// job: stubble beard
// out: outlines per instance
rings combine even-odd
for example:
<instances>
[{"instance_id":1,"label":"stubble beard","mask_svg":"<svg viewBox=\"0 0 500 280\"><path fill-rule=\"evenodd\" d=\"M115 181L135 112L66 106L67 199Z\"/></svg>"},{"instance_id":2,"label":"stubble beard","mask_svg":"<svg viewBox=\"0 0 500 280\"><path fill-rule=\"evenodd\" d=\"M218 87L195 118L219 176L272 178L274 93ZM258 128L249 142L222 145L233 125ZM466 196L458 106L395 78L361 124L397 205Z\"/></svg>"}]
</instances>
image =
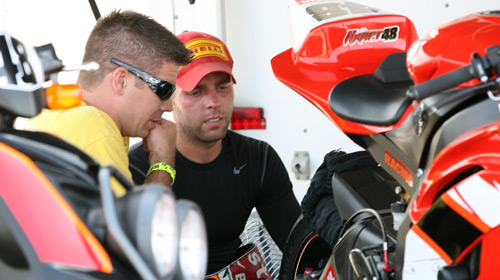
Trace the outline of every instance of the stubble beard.
<instances>
[{"instance_id":1,"label":"stubble beard","mask_svg":"<svg viewBox=\"0 0 500 280\"><path fill-rule=\"evenodd\" d=\"M223 139L227 133L228 128L230 123L227 124L215 130L215 129L207 131L208 130L203 130L202 126L193 127L183 126L179 126L181 132L185 135L185 139L188 139L192 144L205 145L210 145Z\"/></svg>"}]
</instances>

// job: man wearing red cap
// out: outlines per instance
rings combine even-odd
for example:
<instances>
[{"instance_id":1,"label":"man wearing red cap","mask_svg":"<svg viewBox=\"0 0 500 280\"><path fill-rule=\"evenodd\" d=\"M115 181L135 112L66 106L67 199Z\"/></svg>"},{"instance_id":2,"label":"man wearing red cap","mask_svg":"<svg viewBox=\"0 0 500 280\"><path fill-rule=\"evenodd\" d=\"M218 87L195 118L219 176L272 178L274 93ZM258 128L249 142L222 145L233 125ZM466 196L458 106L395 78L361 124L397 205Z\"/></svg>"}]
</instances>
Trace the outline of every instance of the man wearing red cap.
<instances>
[{"instance_id":1,"label":"man wearing red cap","mask_svg":"<svg viewBox=\"0 0 500 280\"><path fill-rule=\"evenodd\" d=\"M176 179L172 187L177 197L195 201L203 210L207 226L209 243L209 255L208 274L214 273L222 269L237 258L237 250L240 245L240 237L251 211L255 207L274 241L283 250L289 233L301 212L300 206L293 192L291 182L283 163L273 148L265 142L244 136L228 130L232 114L234 94L233 87L235 79L232 73L233 61L227 48L221 40L208 34L188 31L177 36L193 54L193 61L180 69L177 76L177 88L172 97L174 120L177 127ZM149 168L148 156L141 144L132 147L129 154L131 171L136 182L140 183L145 180L145 175Z\"/></svg>"}]
</instances>

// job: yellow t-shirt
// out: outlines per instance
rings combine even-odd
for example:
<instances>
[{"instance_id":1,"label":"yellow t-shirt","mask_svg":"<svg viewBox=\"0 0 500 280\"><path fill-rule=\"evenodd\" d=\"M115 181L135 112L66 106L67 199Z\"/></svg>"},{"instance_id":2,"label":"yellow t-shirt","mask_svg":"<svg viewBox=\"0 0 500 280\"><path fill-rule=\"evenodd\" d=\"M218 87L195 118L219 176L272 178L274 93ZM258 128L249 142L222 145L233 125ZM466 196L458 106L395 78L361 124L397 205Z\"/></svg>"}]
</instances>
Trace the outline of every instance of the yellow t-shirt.
<instances>
[{"instance_id":1,"label":"yellow t-shirt","mask_svg":"<svg viewBox=\"0 0 500 280\"><path fill-rule=\"evenodd\" d=\"M128 167L129 163L128 157L129 143L129 137L123 137L111 117L102 111L92 106L88 106L82 103L81 106L64 110L53 110L43 109L41 113L35 117L28 120L25 129L45 132L57 136L79 148L88 154L102 165L113 165L132 182L132 177ZM112 188L116 196L120 196L126 193L126 189L113 178Z\"/></svg>"}]
</instances>

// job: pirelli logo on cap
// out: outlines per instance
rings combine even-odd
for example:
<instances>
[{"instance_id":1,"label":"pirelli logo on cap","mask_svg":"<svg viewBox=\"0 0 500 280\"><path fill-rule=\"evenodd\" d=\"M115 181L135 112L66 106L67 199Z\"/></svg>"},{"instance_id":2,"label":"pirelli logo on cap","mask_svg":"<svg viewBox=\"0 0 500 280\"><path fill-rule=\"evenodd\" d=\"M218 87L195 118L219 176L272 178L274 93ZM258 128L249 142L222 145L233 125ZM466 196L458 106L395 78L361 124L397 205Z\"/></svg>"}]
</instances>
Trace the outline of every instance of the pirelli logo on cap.
<instances>
[{"instance_id":1,"label":"pirelli logo on cap","mask_svg":"<svg viewBox=\"0 0 500 280\"><path fill-rule=\"evenodd\" d=\"M213 56L218 57L226 61L229 61L229 58L225 50L223 43L213 40L205 38L201 38L199 39L195 39L190 41L185 44L186 48L191 50L193 53L193 60L196 60L200 58Z\"/></svg>"}]
</instances>

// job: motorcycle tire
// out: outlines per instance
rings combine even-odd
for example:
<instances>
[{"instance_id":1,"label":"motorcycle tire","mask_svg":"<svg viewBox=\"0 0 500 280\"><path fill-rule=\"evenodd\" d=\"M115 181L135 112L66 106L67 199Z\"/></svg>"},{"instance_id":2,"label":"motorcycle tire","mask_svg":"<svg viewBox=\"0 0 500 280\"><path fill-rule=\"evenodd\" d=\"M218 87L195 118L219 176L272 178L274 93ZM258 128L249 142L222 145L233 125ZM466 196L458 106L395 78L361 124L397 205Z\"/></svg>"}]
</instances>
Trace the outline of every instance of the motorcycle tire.
<instances>
[{"instance_id":1,"label":"motorcycle tire","mask_svg":"<svg viewBox=\"0 0 500 280\"><path fill-rule=\"evenodd\" d=\"M322 269L331 254L331 247L315 232L307 227L303 217L301 214L296 222L290 233L284 249L280 268L279 279L284 280L303 279L296 276L303 274L306 268L311 268L314 270Z\"/></svg>"}]
</instances>

